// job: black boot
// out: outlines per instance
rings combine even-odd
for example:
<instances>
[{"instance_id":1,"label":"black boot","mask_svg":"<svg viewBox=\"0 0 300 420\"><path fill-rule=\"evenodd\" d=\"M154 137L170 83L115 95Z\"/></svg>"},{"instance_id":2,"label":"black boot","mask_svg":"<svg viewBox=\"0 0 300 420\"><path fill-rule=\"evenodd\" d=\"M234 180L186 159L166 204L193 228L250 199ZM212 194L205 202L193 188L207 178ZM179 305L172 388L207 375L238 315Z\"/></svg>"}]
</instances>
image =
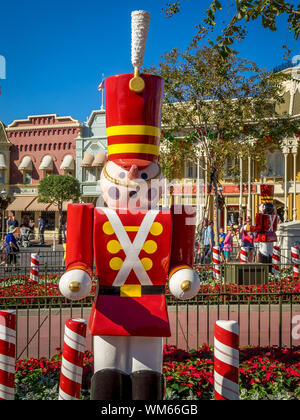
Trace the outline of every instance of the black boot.
<instances>
[{"instance_id":1,"label":"black boot","mask_svg":"<svg viewBox=\"0 0 300 420\"><path fill-rule=\"evenodd\" d=\"M93 376L91 381L91 385L90 400L123 400L131 400L131 385L130 376L119 370L115 369L104 369L96 372Z\"/></svg>"},{"instance_id":2,"label":"black boot","mask_svg":"<svg viewBox=\"0 0 300 420\"><path fill-rule=\"evenodd\" d=\"M162 374L157 372L146 370L140 370L142 371L137 371L131 374L132 388L132 400L163 400L165 384L164 383L164 378Z\"/></svg>"}]
</instances>

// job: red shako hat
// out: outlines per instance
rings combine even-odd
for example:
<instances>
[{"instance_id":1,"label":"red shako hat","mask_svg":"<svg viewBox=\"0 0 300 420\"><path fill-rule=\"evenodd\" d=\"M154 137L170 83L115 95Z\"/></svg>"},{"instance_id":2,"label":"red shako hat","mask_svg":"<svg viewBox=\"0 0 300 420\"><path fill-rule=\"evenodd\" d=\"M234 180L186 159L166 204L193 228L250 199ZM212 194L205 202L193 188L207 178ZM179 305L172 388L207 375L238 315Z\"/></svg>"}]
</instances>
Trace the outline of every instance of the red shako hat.
<instances>
[{"instance_id":1,"label":"red shako hat","mask_svg":"<svg viewBox=\"0 0 300 420\"><path fill-rule=\"evenodd\" d=\"M273 203L274 193L274 185L268 184L261 184L260 187L261 203Z\"/></svg>"},{"instance_id":2,"label":"red shako hat","mask_svg":"<svg viewBox=\"0 0 300 420\"><path fill-rule=\"evenodd\" d=\"M142 74L139 76L144 82L144 88L140 93L130 89L130 82L135 75L131 73L108 77L105 82L106 119L108 150L108 160L113 161L121 166L128 167L134 164L141 168L147 166L152 162L157 162L159 150L163 91L164 80L158 76L147 74Z\"/></svg>"}]
</instances>

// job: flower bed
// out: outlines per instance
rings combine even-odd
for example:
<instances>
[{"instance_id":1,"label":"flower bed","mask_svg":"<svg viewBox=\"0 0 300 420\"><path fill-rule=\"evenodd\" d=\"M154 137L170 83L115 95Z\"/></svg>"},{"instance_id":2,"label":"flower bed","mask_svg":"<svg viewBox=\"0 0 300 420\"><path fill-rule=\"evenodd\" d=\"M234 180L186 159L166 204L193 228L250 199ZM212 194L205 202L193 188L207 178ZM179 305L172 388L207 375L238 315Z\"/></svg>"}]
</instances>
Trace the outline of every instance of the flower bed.
<instances>
[{"instance_id":1,"label":"flower bed","mask_svg":"<svg viewBox=\"0 0 300 420\"><path fill-rule=\"evenodd\" d=\"M299 282L292 277L290 269L282 270L278 279L270 275L267 284L247 285L238 285L234 283L215 282L212 278L211 273L211 266L195 267L203 281L203 272L208 273L206 280L201 282L200 289L197 298L188 301L191 305L196 302L200 304L223 304L262 303L275 304L280 302L296 303L300 303ZM38 283L30 280L28 275L2 279L0 283L0 305L21 306L44 304L48 298L47 302L53 305L68 304L67 300L61 296L58 286L60 276L56 274L51 274L46 276L41 276ZM91 296L84 300L83 303L88 304L92 303L97 283L97 279L94 275ZM168 295L168 304L174 304L177 300L169 294L168 285L165 290ZM78 302L81 306L82 301Z\"/></svg>"},{"instance_id":2,"label":"flower bed","mask_svg":"<svg viewBox=\"0 0 300 420\"><path fill-rule=\"evenodd\" d=\"M240 350L240 399L300 399L300 347L290 349L274 347L267 348L255 347L249 347ZM202 400L213 399L213 350L204 344L200 349L188 352L179 349L174 346L165 346L163 370L167 386L166 399L197 399ZM49 360L43 358L39 359L26 359L16 362L16 399L57 399L61 360L60 352ZM92 373L93 357L92 352L86 352L84 359L82 394L83 399L89 399L89 390Z\"/></svg>"}]
</instances>

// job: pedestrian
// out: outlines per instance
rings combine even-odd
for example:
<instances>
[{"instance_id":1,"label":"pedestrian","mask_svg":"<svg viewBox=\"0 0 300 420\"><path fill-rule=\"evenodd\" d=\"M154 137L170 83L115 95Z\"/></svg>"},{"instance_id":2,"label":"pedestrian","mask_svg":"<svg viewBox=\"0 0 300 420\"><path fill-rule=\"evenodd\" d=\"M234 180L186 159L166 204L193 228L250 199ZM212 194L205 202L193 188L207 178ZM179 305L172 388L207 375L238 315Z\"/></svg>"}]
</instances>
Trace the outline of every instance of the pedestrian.
<instances>
[{"instance_id":1,"label":"pedestrian","mask_svg":"<svg viewBox=\"0 0 300 420\"><path fill-rule=\"evenodd\" d=\"M6 243L6 234L5 234L2 242L1 249L1 261L0 265L4 265L7 266L8 255L9 253L10 248L9 244Z\"/></svg>"},{"instance_id":2,"label":"pedestrian","mask_svg":"<svg viewBox=\"0 0 300 420\"><path fill-rule=\"evenodd\" d=\"M219 230L219 240L220 254L221 262L224 262L224 248L223 250L224 245L224 241L226 234L224 233L224 229L221 227Z\"/></svg>"},{"instance_id":3,"label":"pedestrian","mask_svg":"<svg viewBox=\"0 0 300 420\"><path fill-rule=\"evenodd\" d=\"M232 236L233 232L231 228L227 228L227 233L224 240L224 244L223 251L224 249L225 262L228 263L230 262L230 256L233 250L233 240Z\"/></svg>"},{"instance_id":4,"label":"pedestrian","mask_svg":"<svg viewBox=\"0 0 300 420\"><path fill-rule=\"evenodd\" d=\"M250 228L251 224L251 219L252 218L248 217L244 226L243 225L242 247L248 248L248 261L249 263L253 262L254 250L254 236L252 232L250 231L249 230L248 225Z\"/></svg>"},{"instance_id":5,"label":"pedestrian","mask_svg":"<svg viewBox=\"0 0 300 420\"><path fill-rule=\"evenodd\" d=\"M238 218L237 227L237 239L238 251L236 257L237 260L241 259L240 258L240 249L242 245L243 228L244 226L243 219L240 215Z\"/></svg>"},{"instance_id":6,"label":"pedestrian","mask_svg":"<svg viewBox=\"0 0 300 420\"><path fill-rule=\"evenodd\" d=\"M35 225L35 223L33 219L30 219L29 221L30 235L30 239L34 239L35 235L34 231Z\"/></svg>"},{"instance_id":7,"label":"pedestrian","mask_svg":"<svg viewBox=\"0 0 300 420\"><path fill-rule=\"evenodd\" d=\"M7 235L5 241L8 246L9 244L8 253L8 264L14 266L16 265L16 256L19 251L19 247L18 247L16 238L15 237L15 233L17 229L16 227L11 226Z\"/></svg>"},{"instance_id":8,"label":"pedestrian","mask_svg":"<svg viewBox=\"0 0 300 420\"><path fill-rule=\"evenodd\" d=\"M40 245L44 245L45 244L44 237L45 227L45 223L44 219L40 216L38 218L39 221L38 228L39 233Z\"/></svg>"},{"instance_id":9,"label":"pedestrian","mask_svg":"<svg viewBox=\"0 0 300 420\"><path fill-rule=\"evenodd\" d=\"M15 212L13 211L11 211L8 217L7 224L7 231L8 233L11 226L16 228L20 225L19 224L16 218L15 217Z\"/></svg>"},{"instance_id":10,"label":"pedestrian","mask_svg":"<svg viewBox=\"0 0 300 420\"><path fill-rule=\"evenodd\" d=\"M204 264L207 256L211 255L213 246L214 246L213 230L211 222L209 224L207 219L206 217L203 221L203 225L201 229L201 237L200 241L201 253L201 264Z\"/></svg>"}]
</instances>

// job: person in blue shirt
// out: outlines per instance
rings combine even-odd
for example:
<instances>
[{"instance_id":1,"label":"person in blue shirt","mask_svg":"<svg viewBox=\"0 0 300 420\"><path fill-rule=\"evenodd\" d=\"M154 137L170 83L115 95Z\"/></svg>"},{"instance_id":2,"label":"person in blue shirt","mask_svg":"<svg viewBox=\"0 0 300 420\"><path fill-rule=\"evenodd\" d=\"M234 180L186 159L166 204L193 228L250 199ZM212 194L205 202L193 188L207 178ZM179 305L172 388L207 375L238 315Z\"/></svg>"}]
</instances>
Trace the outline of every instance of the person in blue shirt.
<instances>
[{"instance_id":1,"label":"person in blue shirt","mask_svg":"<svg viewBox=\"0 0 300 420\"><path fill-rule=\"evenodd\" d=\"M17 229L16 227L11 226L7 235L6 236L5 241L8 246L9 246L8 259L8 264L12 264L14 267L16 264L16 253L19 252L19 248L16 240L15 235L14 235Z\"/></svg>"},{"instance_id":2,"label":"person in blue shirt","mask_svg":"<svg viewBox=\"0 0 300 420\"><path fill-rule=\"evenodd\" d=\"M219 231L219 239L220 253L221 261L224 262L224 253L223 249L224 245L224 242L226 235L223 228L220 228Z\"/></svg>"},{"instance_id":3,"label":"person in blue shirt","mask_svg":"<svg viewBox=\"0 0 300 420\"><path fill-rule=\"evenodd\" d=\"M19 224L16 218L15 219L15 214L12 210L8 218L7 223L7 232L9 232L10 227L15 227L16 229L19 225Z\"/></svg>"},{"instance_id":4,"label":"person in blue shirt","mask_svg":"<svg viewBox=\"0 0 300 420\"><path fill-rule=\"evenodd\" d=\"M39 222L38 226L40 241L40 245L44 245L45 242L44 241L45 222L43 218L40 215L39 218Z\"/></svg>"}]
</instances>

